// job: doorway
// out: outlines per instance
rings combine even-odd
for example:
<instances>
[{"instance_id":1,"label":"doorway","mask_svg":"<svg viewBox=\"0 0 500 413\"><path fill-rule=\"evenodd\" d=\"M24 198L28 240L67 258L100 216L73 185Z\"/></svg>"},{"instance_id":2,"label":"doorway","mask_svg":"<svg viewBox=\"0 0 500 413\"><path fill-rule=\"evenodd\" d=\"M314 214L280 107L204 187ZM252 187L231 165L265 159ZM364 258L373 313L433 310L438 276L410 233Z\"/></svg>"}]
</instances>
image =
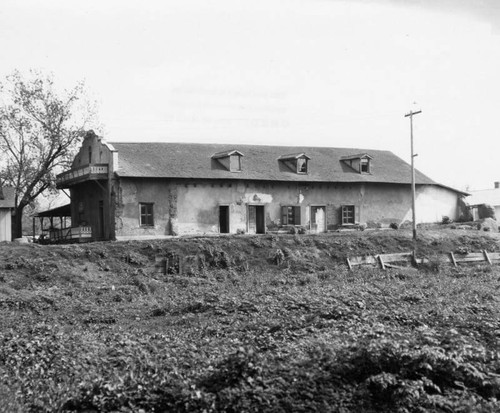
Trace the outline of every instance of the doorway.
<instances>
[{"instance_id":1,"label":"doorway","mask_svg":"<svg viewBox=\"0 0 500 413\"><path fill-rule=\"evenodd\" d=\"M98 239L104 239L104 204L103 200L99 200L99 205L98 203L99 208L98 221L99 219L98 226L98 231L99 231L98 235Z\"/></svg>"},{"instance_id":2,"label":"doorway","mask_svg":"<svg viewBox=\"0 0 500 413\"><path fill-rule=\"evenodd\" d=\"M221 205L220 207L219 205L219 232L222 233L228 233L230 232L229 225L229 206L225 205Z\"/></svg>"},{"instance_id":3,"label":"doorway","mask_svg":"<svg viewBox=\"0 0 500 413\"><path fill-rule=\"evenodd\" d=\"M265 234L265 210L263 205L248 205L248 234Z\"/></svg>"},{"instance_id":4,"label":"doorway","mask_svg":"<svg viewBox=\"0 0 500 413\"><path fill-rule=\"evenodd\" d=\"M326 206L311 206L311 232L315 233L319 233L326 232Z\"/></svg>"}]
</instances>

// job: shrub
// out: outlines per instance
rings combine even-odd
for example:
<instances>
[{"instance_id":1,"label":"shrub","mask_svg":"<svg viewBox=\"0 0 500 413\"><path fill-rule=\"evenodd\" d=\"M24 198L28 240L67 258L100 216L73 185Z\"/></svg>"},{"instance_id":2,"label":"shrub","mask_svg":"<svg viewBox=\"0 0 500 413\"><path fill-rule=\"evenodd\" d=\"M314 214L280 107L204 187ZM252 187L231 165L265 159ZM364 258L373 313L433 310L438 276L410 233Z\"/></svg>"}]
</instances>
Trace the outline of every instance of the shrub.
<instances>
[{"instance_id":1,"label":"shrub","mask_svg":"<svg viewBox=\"0 0 500 413\"><path fill-rule=\"evenodd\" d=\"M441 224L446 225L452 223L452 220L447 216L443 216L442 219Z\"/></svg>"},{"instance_id":2,"label":"shrub","mask_svg":"<svg viewBox=\"0 0 500 413\"><path fill-rule=\"evenodd\" d=\"M281 249L277 249L275 253L274 258L273 260L275 264L279 266L280 265L284 262L285 256L282 250Z\"/></svg>"},{"instance_id":3,"label":"shrub","mask_svg":"<svg viewBox=\"0 0 500 413\"><path fill-rule=\"evenodd\" d=\"M392 229L396 230L400 227L399 226L398 224L393 222L394 223L392 223L388 226Z\"/></svg>"},{"instance_id":4,"label":"shrub","mask_svg":"<svg viewBox=\"0 0 500 413\"><path fill-rule=\"evenodd\" d=\"M478 210L479 219L483 219L490 218L496 220L495 213L495 209L491 205L485 204L481 204L483 205L479 205Z\"/></svg>"}]
</instances>

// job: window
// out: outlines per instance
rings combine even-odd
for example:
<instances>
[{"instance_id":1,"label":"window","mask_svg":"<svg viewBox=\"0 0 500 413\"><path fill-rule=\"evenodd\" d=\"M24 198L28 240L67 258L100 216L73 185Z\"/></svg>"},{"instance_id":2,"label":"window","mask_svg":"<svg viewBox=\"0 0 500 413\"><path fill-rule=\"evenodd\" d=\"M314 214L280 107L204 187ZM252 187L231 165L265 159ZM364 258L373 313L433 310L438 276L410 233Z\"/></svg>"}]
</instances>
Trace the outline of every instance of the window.
<instances>
[{"instance_id":1,"label":"window","mask_svg":"<svg viewBox=\"0 0 500 413\"><path fill-rule=\"evenodd\" d=\"M92 162L92 149L90 146L88 149L88 154L89 164L93 163Z\"/></svg>"},{"instance_id":2,"label":"window","mask_svg":"<svg viewBox=\"0 0 500 413\"><path fill-rule=\"evenodd\" d=\"M308 161L311 159L304 153L298 153L296 154L289 154L281 156L277 159L285 165L292 171L299 174L308 174Z\"/></svg>"},{"instance_id":3,"label":"window","mask_svg":"<svg viewBox=\"0 0 500 413\"><path fill-rule=\"evenodd\" d=\"M239 172L242 170L241 163L241 155L236 154L230 156L230 171L233 172Z\"/></svg>"},{"instance_id":4,"label":"window","mask_svg":"<svg viewBox=\"0 0 500 413\"><path fill-rule=\"evenodd\" d=\"M298 158L297 161L297 173L301 173L306 174L307 172L307 158L303 157L304 158Z\"/></svg>"},{"instance_id":5,"label":"window","mask_svg":"<svg viewBox=\"0 0 500 413\"><path fill-rule=\"evenodd\" d=\"M300 225L300 207L298 206L282 206L282 224L285 225Z\"/></svg>"},{"instance_id":6,"label":"window","mask_svg":"<svg viewBox=\"0 0 500 413\"><path fill-rule=\"evenodd\" d=\"M311 158L304 153L294 153L296 154L282 155L277 159L285 165L293 172L300 174L307 174L307 167L308 163Z\"/></svg>"},{"instance_id":7,"label":"window","mask_svg":"<svg viewBox=\"0 0 500 413\"><path fill-rule=\"evenodd\" d=\"M363 173L370 173L370 163L368 158L362 158L360 161L360 172Z\"/></svg>"},{"instance_id":8,"label":"window","mask_svg":"<svg viewBox=\"0 0 500 413\"><path fill-rule=\"evenodd\" d=\"M342 206L342 225L347 225L356 223L355 222L355 209L354 205L346 205Z\"/></svg>"},{"instance_id":9,"label":"window","mask_svg":"<svg viewBox=\"0 0 500 413\"><path fill-rule=\"evenodd\" d=\"M371 167L371 161L373 158L369 154L363 153L361 154L342 156L341 159L343 162L355 171L361 174L372 174Z\"/></svg>"},{"instance_id":10,"label":"window","mask_svg":"<svg viewBox=\"0 0 500 413\"><path fill-rule=\"evenodd\" d=\"M140 225L143 226L154 226L153 205L153 203L141 203L140 206Z\"/></svg>"}]
</instances>

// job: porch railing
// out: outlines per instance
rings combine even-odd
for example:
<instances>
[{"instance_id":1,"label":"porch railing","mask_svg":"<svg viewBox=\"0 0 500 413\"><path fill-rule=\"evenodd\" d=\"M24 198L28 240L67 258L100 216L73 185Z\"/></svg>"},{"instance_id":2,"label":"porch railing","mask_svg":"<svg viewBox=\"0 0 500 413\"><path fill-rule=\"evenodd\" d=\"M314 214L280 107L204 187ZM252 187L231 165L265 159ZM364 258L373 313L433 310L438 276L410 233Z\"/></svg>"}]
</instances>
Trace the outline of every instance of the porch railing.
<instances>
[{"instance_id":1,"label":"porch railing","mask_svg":"<svg viewBox=\"0 0 500 413\"><path fill-rule=\"evenodd\" d=\"M95 165L90 165L79 168L69 170L60 174L56 178L56 185L59 187L70 182L75 181L82 181L86 179L106 179L108 176L108 164L97 164Z\"/></svg>"},{"instance_id":2,"label":"porch railing","mask_svg":"<svg viewBox=\"0 0 500 413\"><path fill-rule=\"evenodd\" d=\"M76 227L57 229L52 229L48 231L48 241L52 243L73 241L77 240L81 242L88 241L92 240L92 228L89 226L80 226Z\"/></svg>"}]
</instances>

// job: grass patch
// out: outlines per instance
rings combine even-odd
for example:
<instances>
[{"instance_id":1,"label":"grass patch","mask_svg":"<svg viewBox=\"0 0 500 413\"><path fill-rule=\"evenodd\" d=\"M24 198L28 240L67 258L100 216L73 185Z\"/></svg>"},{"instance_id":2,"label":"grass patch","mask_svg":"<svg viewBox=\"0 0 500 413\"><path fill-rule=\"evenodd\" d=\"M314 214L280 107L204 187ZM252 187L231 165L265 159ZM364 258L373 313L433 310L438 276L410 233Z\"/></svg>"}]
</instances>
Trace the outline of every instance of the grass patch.
<instances>
[{"instance_id":1,"label":"grass patch","mask_svg":"<svg viewBox=\"0 0 500 413\"><path fill-rule=\"evenodd\" d=\"M498 267L473 266L449 267L419 271L410 268L385 271L364 267L350 273L341 261L332 260L339 237L313 237L302 240L304 251L299 251L296 236L283 237L242 238L170 243L104 243L65 247L10 246L0 251L4 264L0 289L0 384L1 411L165 411L180 412L259 411L264 412L323 411L366 412L380 411L439 412L500 411L500 324L499 307L500 273ZM154 255L175 249L186 254L204 254L206 267L188 275L162 275L154 271ZM374 249L375 234L362 239L357 235L341 238L339 257L348 242L352 248ZM284 252L283 263L268 262L278 248ZM48 279L39 278L36 268L54 270ZM483 245L484 239L466 240L469 244ZM240 261L254 263L249 268L241 269ZM29 256L33 263L16 259L21 255ZM76 256L79 261L74 269L70 265ZM436 236L429 234L429 249ZM465 242L447 238L446 243ZM381 243L388 242L383 233Z\"/></svg>"}]
</instances>

